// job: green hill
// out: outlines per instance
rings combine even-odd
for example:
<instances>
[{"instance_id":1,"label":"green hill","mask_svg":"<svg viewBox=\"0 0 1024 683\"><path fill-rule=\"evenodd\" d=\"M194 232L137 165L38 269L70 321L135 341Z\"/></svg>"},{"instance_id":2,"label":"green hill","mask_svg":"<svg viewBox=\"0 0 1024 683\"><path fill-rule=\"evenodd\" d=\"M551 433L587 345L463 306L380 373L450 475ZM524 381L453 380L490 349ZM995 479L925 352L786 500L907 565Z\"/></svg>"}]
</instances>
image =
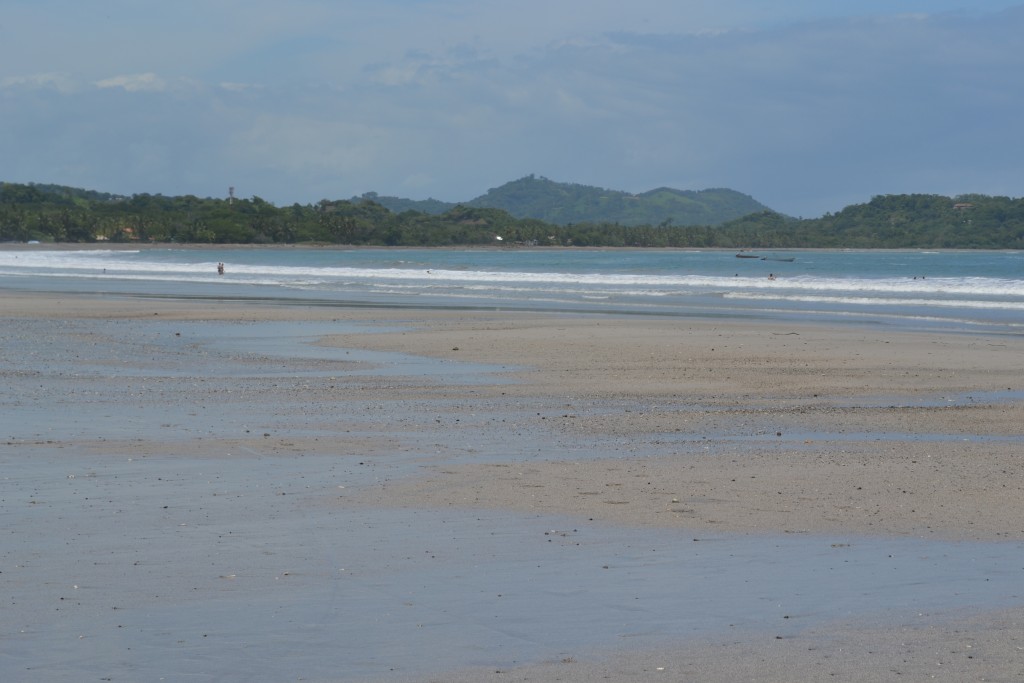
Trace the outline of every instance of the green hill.
<instances>
[{"instance_id":1,"label":"green hill","mask_svg":"<svg viewBox=\"0 0 1024 683\"><path fill-rule=\"evenodd\" d=\"M468 205L503 209L518 218L533 218L560 225L580 223L616 223L627 226L644 225L716 225L768 208L749 196L729 189L710 189L698 191L684 191L664 187L637 194L572 183L562 183L531 175L490 190L482 196L470 201Z\"/></svg>"},{"instance_id":2,"label":"green hill","mask_svg":"<svg viewBox=\"0 0 1024 683\"><path fill-rule=\"evenodd\" d=\"M608 223L628 226L645 225L718 225L768 208L749 196L729 189L709 189L698 191L686 191L663 187L639 194L571 183L562 183L531 175L489 190L483 195L461 203L469 207L502 209L517 218L532 218L558 225L585 223ZM352 200L371 200L396 213L409 210L436 215L444 213L458 205L433 199L418 201L368 193Z\"/></svg>"}]
</instances>

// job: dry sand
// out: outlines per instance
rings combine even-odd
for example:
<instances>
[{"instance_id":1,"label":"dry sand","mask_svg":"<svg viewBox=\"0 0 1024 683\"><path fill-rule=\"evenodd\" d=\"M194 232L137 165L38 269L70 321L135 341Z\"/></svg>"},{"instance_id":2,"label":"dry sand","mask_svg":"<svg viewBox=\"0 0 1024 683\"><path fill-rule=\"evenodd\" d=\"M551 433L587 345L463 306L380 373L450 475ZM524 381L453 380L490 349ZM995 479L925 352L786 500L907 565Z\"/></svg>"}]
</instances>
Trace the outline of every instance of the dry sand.
<instances>
[{"instance_id":1,"label":"dry sand","mask_svg":"<svg viewBox=\"0 0 1024 683\"><path fill-rule=\"evenodd\" d=\"M348 447L384 458L437 430L467 430L466 454L486 450L486 458L424 464L415 477L387 477L330 503L348 508L491 509L559 514L615 526L670 528L695 536L714 532L879 535L1011 543L1024 542L1024 399L1024 337L981 334L902 332L880 327L680 319L587 317L516 313L346 309L4 293L1 310L7 326L28 320L316 320L382 323L387 331L324 335L319 344L499 365L493 381L434 386L420 382L360 380L359 400L432 401L436 426L409 418L398 431L381 416L349 415L344 429L361 434ZM1024 609L1015 606L998 614L940 614L895 626L843 622L810 630L797 639L762 637L682 644L669 650L616 651L502 670L467 670L418 680L880 680L1024 680L1024 652L1020 629ZM279 439L274 433L233 438L213 434L203 442L150 444L151 453L199 451L221 445L235 452L261 442L262 452L323 454L328 446L318 438ZM491 416L495 443L479 444L491 423L464 426L477 411ZM102 447L118 450L115 438Z\"/></svg>"}]
</instances>

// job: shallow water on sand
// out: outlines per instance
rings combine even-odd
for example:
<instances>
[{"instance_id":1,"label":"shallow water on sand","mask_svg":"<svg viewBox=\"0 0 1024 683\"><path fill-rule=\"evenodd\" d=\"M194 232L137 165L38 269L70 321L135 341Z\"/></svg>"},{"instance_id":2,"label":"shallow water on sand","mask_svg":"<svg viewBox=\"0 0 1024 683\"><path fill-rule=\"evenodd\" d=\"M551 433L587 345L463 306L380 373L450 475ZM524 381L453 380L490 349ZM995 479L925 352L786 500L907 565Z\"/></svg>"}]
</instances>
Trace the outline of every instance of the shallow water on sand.
<instances>
[{"instance_id":1,"label":"shallow water on sand","mask_svg":"<svg viewBox=\"0 0 1024 683\"><path fill-rule=\"evenodd\" d=\"M694 638L726 638L739 631L786 638L833 619L854 618L897 624L922 614L1023 604L1024 544L801 535L743 536L613 527L582 519L463 509L393 509L402 501L383 500L381 508L346 506L347 494L371 486L388 496L387 482L415 474L421 467L501 455L505 460L548 449L548 434L520 432L514 449L503 443L512 428L480 440L498 414L460 415L474 430L452 429L455 412L434 419L435 405L363 400L349 384L345 402L316 404L303 391L266 393L277 382L363 373L391 382L411 377L425 386L453 377L480 378L481 367L389 357L345 360L345 350L313 346L317 326L175 324L21 321L20 332L5 330L4 361L16 371L0 394L7 422L0 440L0 513L5 521L0 556L0 598L5 602L0 637L0 679L27 681L75 681L90 679L225 681L335 680L438 673L466 666L504 666L572 657L584 651L653 647ZM356 436L388 437L387 426L419 446L392 452L345 447ZM273 450L294 436L337 443L337 451ZM365 421L366 434L339 431L342 408ZM403 365L395 377L370 367L378 363ZM616 456L585 440L583 445L596 456ZM287 372L275 363L291 358Z\"/></svg>"},{"instance_id":2,"label":"shallow water on sand","mask_svg":"<svg viewBox=\"0 0 1024 683\"><path fill-rule=\"evenodd\" d=\"M355 460L326 457L150 458L134 460L39 448L28 454L3 450L3 515L8 522L2 551L5 624L0 646L0 669L8 680L66 681L97 677L182 680L337 680L562 659L595 648L652 647L677 639L728 636L744 629L786 638L829 620L854 617L895 624L918 614L1021 604L1024 545L928 542L911 539L804 536L730 536L607 527L583 520L490 511L350 509L338 504L347 491L397 472Z\"/></svg>"}]
</instances>

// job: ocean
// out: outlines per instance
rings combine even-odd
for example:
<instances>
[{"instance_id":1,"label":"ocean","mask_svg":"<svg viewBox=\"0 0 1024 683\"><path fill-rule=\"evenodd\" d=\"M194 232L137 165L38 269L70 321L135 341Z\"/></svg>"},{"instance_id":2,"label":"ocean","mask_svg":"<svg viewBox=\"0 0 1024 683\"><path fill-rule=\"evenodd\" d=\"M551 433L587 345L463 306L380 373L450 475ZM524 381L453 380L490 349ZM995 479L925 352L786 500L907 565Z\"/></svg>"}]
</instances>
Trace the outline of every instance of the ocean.
<instances>
[{"instance_id":1,"label":"ocean","mask_svg":"<svg viewBox=\"0 0 1024 683\"><path fill-rule=\"evenodd\" d=\"M0 289L189 298L293 301L320 305L556 311L585 314L746 317L861 322L911 328L932 328L1020 333L1024 330L1024 251L767 250L744 252L717 250L462 248L438 249L303 247L206 247L82 248L0 244ZM217 264L226 264L223 276L218 274Z\"/></svg>"}]
</instances>

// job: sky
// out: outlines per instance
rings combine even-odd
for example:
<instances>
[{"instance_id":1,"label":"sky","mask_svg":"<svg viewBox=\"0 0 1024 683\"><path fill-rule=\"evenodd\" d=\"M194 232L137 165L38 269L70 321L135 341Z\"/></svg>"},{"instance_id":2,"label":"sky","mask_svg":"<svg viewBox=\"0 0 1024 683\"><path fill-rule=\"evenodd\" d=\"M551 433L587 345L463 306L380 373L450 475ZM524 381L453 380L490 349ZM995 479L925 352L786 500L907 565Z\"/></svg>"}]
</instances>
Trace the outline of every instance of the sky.
<instances>
[{"instance_id":1,"label":"sky","mask_svg":"<svg viewBox=\"0 0 1024 683\"><path fill-rule=\"evenodd\" d=\"M175 195L259 197L280 206L348 198L366 193L461 202L528 174L617 190L732 188L790 216L816 217L880 195L901 193L1022 195L1024 152L1024 2L989 0L425 0L177 0L0 0L0 181L52 183L128 195L139 193Z\"/></svg>"}]
</instances>

